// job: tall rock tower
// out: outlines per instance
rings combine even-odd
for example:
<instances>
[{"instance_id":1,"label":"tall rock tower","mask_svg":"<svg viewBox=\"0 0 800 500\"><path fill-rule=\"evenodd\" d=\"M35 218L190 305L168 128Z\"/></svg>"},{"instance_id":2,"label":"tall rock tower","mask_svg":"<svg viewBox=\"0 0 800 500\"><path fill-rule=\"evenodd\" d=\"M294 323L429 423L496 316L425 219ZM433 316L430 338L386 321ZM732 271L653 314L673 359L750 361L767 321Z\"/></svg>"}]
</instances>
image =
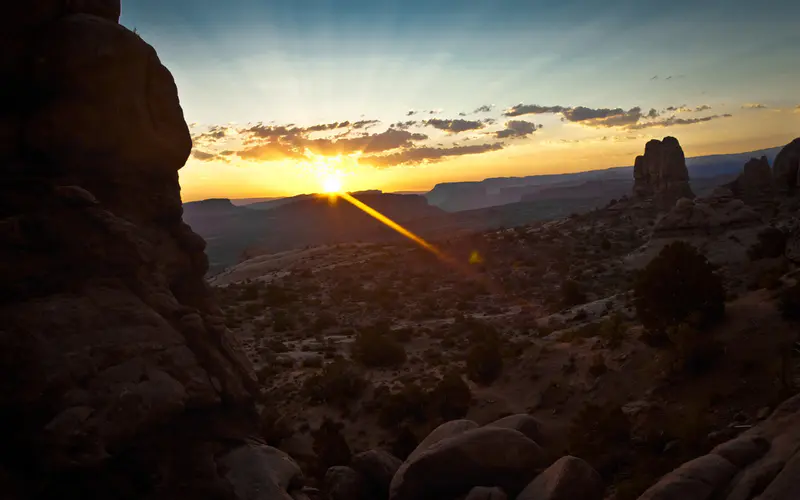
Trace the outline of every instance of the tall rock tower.
<instances>
[{"instance_id":1,"label":"tall rock tower","mask_svg":"<svg viewBox=\"0 0 800 500\"><path fill-rule=\"evenodd\" d=\"M677 139L673 137L665 137L662 141L652 140L647 143L645 149L645 154L636 158L634 168L634 186L633 193L634 197L642 199L652 199L658 205L664 207L671 207L679 198L694 198L694 194L690 188L688 170L686 166L684 153Z\"/></svg>"}]
</instances>

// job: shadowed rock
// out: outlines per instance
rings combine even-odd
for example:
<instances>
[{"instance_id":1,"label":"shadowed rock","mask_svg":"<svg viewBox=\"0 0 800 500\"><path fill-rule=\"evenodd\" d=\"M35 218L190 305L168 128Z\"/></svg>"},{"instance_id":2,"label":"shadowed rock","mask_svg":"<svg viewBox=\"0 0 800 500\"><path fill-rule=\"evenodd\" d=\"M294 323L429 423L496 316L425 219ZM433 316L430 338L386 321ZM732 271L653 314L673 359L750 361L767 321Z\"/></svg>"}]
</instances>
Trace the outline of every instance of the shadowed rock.
<instances>
[{"instance_id":1,"label":"shadowed rock","mask_svg":"<svg viewBox=\"0 0 800 500\"><path fill-rule=\"evenodd\" d=\"M4 49L0 64L4 87L0 94L0 268L0 388L4 396L0 402L0 467L16 478L21 497L130 498L235 498L235 489L228 479L241 472L223 473L215 457L227 457L258 429L251 397L257 382L236 338L228 330L203 278L207 268L205 242L183 223L178 172L190 153L191 141L171 74L162 66L154 49L119 23L119 2L98 0L15 2L8 13L19 16L1 25Z\"/></svg>"},{"instance_id":2,"label":"shadowed rock","mask_svg":"<svg viewBox=\"0 0 800 500\"><path fill-rule=\"evenodd\" d=\"M759 159L753 158L746 163L740 176L734 181L726 186L732 191L733 195L751 205L759 205L770 201L774 195L774 190L772 178L772 171L765 155Z\"/></svg>"},{"instance_id":3,"label":"shadowed rock","mask_svg":"<svg viewBox=\"0 0 800 500\"><path fill-rule=\"evenodd\" d=\"M783 193L794 193L800 183L800 145L800 138L797 138L783 148L776 157L773 167L773 176L775 180L776 188Z\"/></svg>"},{"instance_id":4,"label":"shadowed rock","mask_svg":"<svg viewBox=\"0 0 800 500\"><path fill-rule=\"evenodd\" d=\"M634 166L634 184L633 193L636 198L652 198L657 205L664 207L671 207L679 198L693 198L694 195L689 185L689 177L684 154L678 140L673 137L666 137L662 141L652 140L647 143L645 149L645 154L636 158Z\"/></svg>"}]
</instances>

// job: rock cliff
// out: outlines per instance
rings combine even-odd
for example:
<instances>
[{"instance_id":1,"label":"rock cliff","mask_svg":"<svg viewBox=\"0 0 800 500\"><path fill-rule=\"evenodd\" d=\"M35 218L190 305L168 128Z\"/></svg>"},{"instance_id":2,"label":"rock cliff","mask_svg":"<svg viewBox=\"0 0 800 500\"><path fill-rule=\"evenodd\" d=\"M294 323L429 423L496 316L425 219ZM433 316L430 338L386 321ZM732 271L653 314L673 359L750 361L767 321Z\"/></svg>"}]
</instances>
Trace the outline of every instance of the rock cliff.
<instances>
[{"instance_id":1,"label":"rock cliff","mask_svg":"<svg viewBox=\"0 0 800 500\"><path fill-rule=\"evenodd\" d=\"M787 192L794 193L800 183L798 176L800 173L800 138L797 138L783 148L776 158L773 167L773 174L776 184L777 189L781 192L785 193Z\"/></svg>"},{"instance_id":2,"label":"rock cliff","mask_svg":"<svg viewBox=\"0 0 800 500\"><path fill-rule=\"evenodd\" d=\"M694 195L689 185L689 177L683 151L677 139L673 137L665 137L662 141L652 140L647 143L645 149L645 154L636 158L634 166L634 184L633 195L638 198L652 198L656 204L667 208L673 205L679 198L693 198Z\"/></svg>"},{"instance_id":3,"label":"rock cliff","mask_svg":"<svg viewBox=\"0 0 800 500\"><path fill-rule=\"evenodd\" d=\"M0 271L0 422L0 488L5 498L162 498L189 497L201 492L202 498L232 498L233 491L214 459L253 434L255 378L234 337L227 330L203 277L207 269L203 240L183 223L178 172L190 153L191 141L172 76L149 44L119 24L120 4L110 0L14 2L0 27L5 44L0 65L4 85L0 93Z\"/></svg>"}]
</instances>

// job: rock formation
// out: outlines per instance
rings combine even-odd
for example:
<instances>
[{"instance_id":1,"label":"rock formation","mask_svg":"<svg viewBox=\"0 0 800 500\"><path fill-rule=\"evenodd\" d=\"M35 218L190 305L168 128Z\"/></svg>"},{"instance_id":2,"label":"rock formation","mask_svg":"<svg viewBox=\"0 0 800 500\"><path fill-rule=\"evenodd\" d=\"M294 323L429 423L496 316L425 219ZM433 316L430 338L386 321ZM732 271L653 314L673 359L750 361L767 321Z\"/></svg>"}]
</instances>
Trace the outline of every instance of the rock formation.
<instances>
[{"instance_id":1,"label":"rock formation","mask_svg":"<svg viewBox=\"0 0 800 500\"><path fill-rule=\"evenodd\" d=\"M653 238L680 236L703 236L721 233L733 229L761 224L760 215L752 209L746 206L742 200L734 199L731 191L725 188L717 188L711 195L705 198L694 200L686 198L680 199L670 211L657 221L653 234Z\"/></svg>"},{"instance_id":2,"label":"rock formation","mask_svg":"<svg viewBox=\"0 0 800 500\"><path fill-rule=\"evenodd\" d=\"M778 191L785 193L794 193L800 184L800 138L797 138L782 149L775 159L773 167L773 175Z\"/></svg>"},{"instance_id":3,"label":"rock formation","mask_svg":"<svg viewBox=\"0 0 800 500\"><path fill-rule=\"evenodd\" d=\"M0 490L5 498L235 498L235 480L247 473L221 464L251 464L259 455L244 440L256 430L253 397L257 382L236 340L226 328L203 277L207 269L203 240L183 223L178 172L190 153L191 141L171 74L161 65L154 49L119 23L119 0L48 1L13 2L1 26L4 45L0 66L2 81L0 116L0 294L0 422Z\"/></svg>"},{"instance_id":4,"label":"rock formation","mask_svg":"<svg viewBox=\"0 0 800 500\"><path fill-rule=\"evenodd\" d=\"M797 448L800 443L800 396L795 396L782 404L768 419L731 441L719 445L708 454L688 462L665 476L642 495L639 500L671 499L694 500L717 498L732 500L745 500L754 498L784 500L800 498L800 453Z\"/></svg>"},{"instance_id":5,"label":"rock formation","mask_svg":"<svg viewBox=\"0 0 800 500\"><path fill-rule=\"evenodd\" d=\"M633 193L635 198L652 198L657 205L664 207L669 207L681 198L693 198L694 195L689 185L689 177L683 151L677 139L673 137L665 137L662 141L652 140L647 143L645 149L645 154L636 158L634 169L634 186Z\"/></svg>"},{"instance_id":6,"label":"rock formation","mask_svg":"<svg viewBox=\"0 0 800 500\"><path fill-rule=\"evenodd\" d=\"M759 159L753 158L745 164L742 172L736 180L725 186L730 189L734 196L742 200L749 205L757 206L771 201L774 195L774 190L772 178L772 171L765 155Z\"/></svg>"}]
</instances>

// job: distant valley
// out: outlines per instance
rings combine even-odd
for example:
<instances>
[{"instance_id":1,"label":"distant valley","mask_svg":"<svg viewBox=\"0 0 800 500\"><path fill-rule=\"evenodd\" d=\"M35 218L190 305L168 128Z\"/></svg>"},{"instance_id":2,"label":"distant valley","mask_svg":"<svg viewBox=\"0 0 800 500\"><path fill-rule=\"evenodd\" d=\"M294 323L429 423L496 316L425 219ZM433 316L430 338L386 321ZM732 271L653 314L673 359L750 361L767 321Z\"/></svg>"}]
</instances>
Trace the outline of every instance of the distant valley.
<instances>
[{"instance_id":1,"label":"distant valley","mask_svg":"<svg viewBox=\"0 0 800 500\"><path fill-rule=\"evenodd\" d=\"M576 173L487 179L479 182L442 183L425 195L363 191L353 196L425 238L437 238L460 232L509 227L588 211L630 194L633 186L632 166ZM211 274L215 274L245 258L258 254L279 252L316 245L357 242L397 242L403 237L341 199L333 203L325 196L304 194L292 197L242 200L214 199L184 203L184 219L195 231L206 239ZM781 147L750 152L689 158L686 162L694 192L701 196L718 186L731 181L740 173L745 162L751 158L765 156L771 164Z\"/></svg>"}]
</instances>

